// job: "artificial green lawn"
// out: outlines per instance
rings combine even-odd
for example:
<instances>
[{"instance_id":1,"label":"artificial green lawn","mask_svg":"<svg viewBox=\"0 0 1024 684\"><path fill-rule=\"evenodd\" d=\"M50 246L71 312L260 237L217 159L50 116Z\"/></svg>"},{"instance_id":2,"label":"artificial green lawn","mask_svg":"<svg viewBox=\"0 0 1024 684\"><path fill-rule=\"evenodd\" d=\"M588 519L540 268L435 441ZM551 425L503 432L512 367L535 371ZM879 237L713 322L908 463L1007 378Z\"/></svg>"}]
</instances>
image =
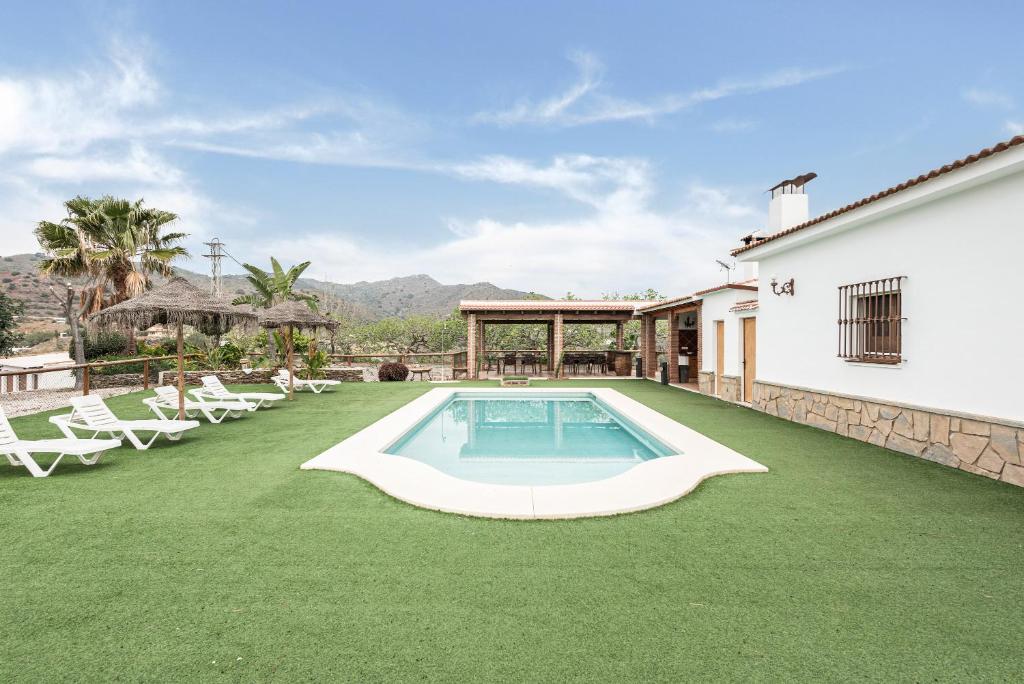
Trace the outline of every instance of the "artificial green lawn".
<instances>
[{"instance_id":1,"label":"artificial green lawn","mask_svg":"<svg viewBox=\"0 0 1024 684\"><path fill-rule=\"evenodd\" d=\"M36 480L20 468L0 467L0 680L454 680L704 680L736 679L1019 680L1024 655L1024 490L650 382L614 381L576 384L613 387L767 465L771 473L715 477L675 503L651 511L604 519L523 522L474 519L413 508L346 474L298 470L299 464L430 388L426 383L353 384L218 426L205 425L175 444L164 441L145 453L122 447L93 468L63 462L49 479ZM22 439L58 436L42 414L12 421ZM137 393L108 402L123 417L147 417Z\"/></svg>"}]
</instances>

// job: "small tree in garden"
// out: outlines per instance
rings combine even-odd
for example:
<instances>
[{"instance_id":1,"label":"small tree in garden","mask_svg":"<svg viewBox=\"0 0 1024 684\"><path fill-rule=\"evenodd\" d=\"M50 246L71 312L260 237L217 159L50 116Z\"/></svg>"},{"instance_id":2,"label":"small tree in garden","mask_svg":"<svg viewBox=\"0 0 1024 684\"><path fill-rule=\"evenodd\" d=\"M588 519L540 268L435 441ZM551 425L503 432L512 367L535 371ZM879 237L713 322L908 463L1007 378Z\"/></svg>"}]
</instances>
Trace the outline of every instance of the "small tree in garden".
<instances>
[{"instance_id":1,"label":"small tree in garden","mask_svg":"<svg viewBox=\"0 0 1024 684\"><path fill-rule=\"evenodd\" d=\"M310 266L311 262L307 261L293 266L285 270L276 258L271 257L271 271L266 271L248 263L242 265L248 272L247 279L254 289L255 293L242 295L235 298L232 303L236 305L246 304L265 309L289 300L305 302L311 310L316 311L318 299L315 295L303 293L295 289L296 282L304 271ZM271 343L274 337L269 337L267 345L268 358L274 359L275 346Z\"/></svg>"},{"instance_id":2,"label":"small tree in garden","mask_svg":"<svg viewBox=\"0 0 1024 684\"><path fill-rule=\"evenodd\" d=\"M16 324L14 318L22 313L23 309L22 302L15 300L0 291L0 356L6 356L12 351L13 347L19 344L23 336L15 331Z\"/></svg>"},{"instance_id":3,"label":"small tree in garden","mask_svg":"<svg viewBox=\"0 0 1024 684\"><path fill-rule=\"evenodd\" d=\"M303 368L298 373L299 377L306 380L321 379L326 375L324 369L330 364L330 358L327 353L321 350L310 350L303 358Z\"/></svg>"}]
</instances>

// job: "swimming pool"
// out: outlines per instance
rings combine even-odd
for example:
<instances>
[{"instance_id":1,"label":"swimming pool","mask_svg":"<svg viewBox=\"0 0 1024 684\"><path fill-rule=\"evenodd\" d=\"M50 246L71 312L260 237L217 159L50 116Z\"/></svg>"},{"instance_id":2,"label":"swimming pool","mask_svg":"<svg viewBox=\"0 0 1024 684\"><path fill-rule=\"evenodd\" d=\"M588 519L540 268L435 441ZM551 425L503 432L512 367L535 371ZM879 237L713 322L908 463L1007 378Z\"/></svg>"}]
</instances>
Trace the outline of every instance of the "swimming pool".
<instances>
[{"instance_id":1,"label":"swimming pool","mask_svg":"<svg viewBox=\"0 0 1024 684\"><path fill-rule=\"evenodd\" d=\"M679 453L618 413L591 393L581 392L517 394L457 392L385 449L385 454L402 456L419 461L460 479L495 484L526 485L548 485L582 483L610 478L646 461Z\"/></svg>"},{"instance_id":2,"label":"swimming pool","mask_svg":"<svg viewBox=\"0 0 1024 684\"><path fill-rule=\"evenodd\" d=\"M428 509L475 516L511 519L555 519L610 515L653 508L684 496L707 477L733 473L767 472L767 468L614 389L585 387L568 389L552 387L520 388L440 387L428 391L302 464L301 469L353 473L399 500Z\"/></svg>"}]
</instances>

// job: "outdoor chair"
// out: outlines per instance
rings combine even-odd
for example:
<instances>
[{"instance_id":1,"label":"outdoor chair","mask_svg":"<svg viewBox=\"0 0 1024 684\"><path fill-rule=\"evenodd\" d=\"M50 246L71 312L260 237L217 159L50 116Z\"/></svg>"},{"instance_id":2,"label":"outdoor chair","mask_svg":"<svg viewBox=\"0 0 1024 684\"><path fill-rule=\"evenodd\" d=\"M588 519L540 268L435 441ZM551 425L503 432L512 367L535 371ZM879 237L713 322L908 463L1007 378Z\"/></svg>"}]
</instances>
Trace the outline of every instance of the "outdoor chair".
<instances>
[{"instance_id":1,"label":"outdoor chair","mask_svg":"<svg viewBox=\"0 0 1024 684\"><path fill-rule=\"evenodd\" d=\"M524 354L521 361L521 366L523 374L527 374L527 368L530 368L535 375L539 372L539 366L537 358L534 354Z\"/></svg>"},{"instance_id":2,"label":"outdoor chair","mask_svg":"<svg viewBox=\"0 0 1024 684\"><path fill-rule=\"evenodd\" d=\"M579 374L579 355L575 354L566 354L564 358L564 364L567 372L574 374Z\"/></svg>"},{"instance_id":3,"label":"outdoor chair","mask_svg":"<svg viewBox=\"0 0 1024 684\"><path fill-rule=\"evenodd\" d=\"M2 407L0 407L0 454L5 455L11 466L24 466L34 478L48 477L65 456L74 456L84 465L94 465L107 450L119 447L121 443L120 439L81 439L73 438L38 440L20 440L15 433ZM48 468L41 467L32 455L40 453L56 453L57 457Z\"/></svg>"},{"instance_id":4,"label":"outdoor chair","mask_svg":"<svg viewBox=\"0 0 1024 684\"><path fill-rule=\"evenodd\" d=\"M340 380L318 379L306 380L293 376L293 386L295 391L309 390L318 395L330 387L341 384ZM282 369L273 378L274 382L283 393L287 394L289 390L289 374L287 369Z\"/></svg>"},{"instance_id":5,"label":"outdoor chair","mask_svg":"<svg viewBox=\"0 0 1024 684\"><path fill-rule=\"evenodd\" d=\"M189 418L193 418L202 415L211 423L219 425L226 417L239 418L245 413L255 410L255 405L247 401L233 400L210 400L198 401L185 397L184 402L185 415ZM179 408L179 396L177 388L170 386L155 387L155 396L143 399L144 403L164 421L175 417ZM169 411L172 415L166 415L163 411Z\"/></svg>"},{"instance_id":6,"label":"outdoor chair","mask_svg":"<svg viewBox=\"0 0 1024 684\"><path fill-rule=\"evenodd\" d=\"M285 399L284 395L275 393L261 392L230 392L223 384L218 375L202 376L203 387L188 391L200 401L212 400L229 401L244 401L254 404L254 410L265 405L269 407L276 401Z\"/></svg>"},{"instance_id":7,"label":"outdoor chair","mask_svg":"<svg viewBox=\"0 0 1024 684\"><path fill-rule=\"evenodd\" d=\"M199 427L199 422L194 420L181 421L172 419L121 420L115 416L100 396L90 395L71 399L72 410L70 414L53 416L48 420L57 426L68 438L77 438L75 431L92 432L93 438L102 433L114 438L125 438L138 450L147 450L159 436L164 435L171 441L177 441L185 431ZM154 433L146 442L138 433Z\"/></svg>"}]
</instances>

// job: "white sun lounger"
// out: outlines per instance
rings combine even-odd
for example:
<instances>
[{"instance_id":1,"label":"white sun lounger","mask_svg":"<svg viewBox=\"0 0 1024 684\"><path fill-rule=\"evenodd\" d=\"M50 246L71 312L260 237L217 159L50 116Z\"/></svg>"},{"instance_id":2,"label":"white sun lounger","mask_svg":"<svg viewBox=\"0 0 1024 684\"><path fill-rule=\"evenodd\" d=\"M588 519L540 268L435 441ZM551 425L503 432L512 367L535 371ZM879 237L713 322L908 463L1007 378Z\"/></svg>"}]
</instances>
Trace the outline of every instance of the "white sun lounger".
<instances>
[{"instance_id":1,"label":"white sun lounger","mask_svg":"<svg viewBox=\"0 0 1024 684\"><path fill-rule=\"evenodd\" d=\"M12 466L23 466L35 477L46 477L53 471L64 456L74 456L84 465L94 465L107 450L119 447L122 442L118 439L80 439L74 438L39 440L19 440L0 406L0 454L4 454ZM38 464L33 457L34 453L57 453L56 458L46 470Z\"/></svg>"},{"instance_id":2,"label":"white sun lounger","mask_svg":"<svg viewBox=\"0 0 1024 684\"><path fill-rule=\"evenodd\" d=\"M255 410L265 405L269 407L273 402L285 399L282 394L263 392L231 392L223 384L218 376L203 376L201 379L203 383L203 388L189 390L199 401L213 400L228 401L233 400L251 402Z\"/></svg>"},{"instance_id":3,"label":"white sun lounger","mask_svg":"<svg viewBox=\"0 0 1024 684\"><path fill-rule=\"evenodd\" d=\"M254 405L246 401L234 400L197 401L186 397L184 402L185 414L189 419L201 415L213 424L220 423L229 415L234 418L239 418L245 413L254 409ZM152 409L160 418L165 420L176 417L179 406L179 399L178 390L171 386L160 386L155 388L156 396L143 399L144 403ZM163 412L168 410L169 414Z\"/></svg>"},{"instance_id":4,"label":"white sun lounger","mask_svg":"<svg viewBox=\"0 0 1024 684\"><path fill-rule=\"evenodd\" d=\"M70 414L54 416L49 419L69 438L77 437L75 430L93 433L92 438L104 432L110 436L127 439L137 450L146 450L162 434L172 441L177 441L185 431L199 426L199 422L194 420L122 420L117 418L105 403L102 398L96 395L71 398L72 410ZM146 442L138 433L154 433Z\"/></svg>"},{"instance_id":5,"label":"white sun lounger","mask_svg":"<svg viewBox=\"0 0 1024 684\"><path fill-rule=\"evenodd\" d=\"M307 380L293 377L294 391L301 391L305 389L309 389L316 394L323 392L329 387L341 384L340 380L320 379ZM286 395L289 390L289 375L287 370L281 369L278 374L272 378L275 383Z\"/></svg>"}]
</instances>

